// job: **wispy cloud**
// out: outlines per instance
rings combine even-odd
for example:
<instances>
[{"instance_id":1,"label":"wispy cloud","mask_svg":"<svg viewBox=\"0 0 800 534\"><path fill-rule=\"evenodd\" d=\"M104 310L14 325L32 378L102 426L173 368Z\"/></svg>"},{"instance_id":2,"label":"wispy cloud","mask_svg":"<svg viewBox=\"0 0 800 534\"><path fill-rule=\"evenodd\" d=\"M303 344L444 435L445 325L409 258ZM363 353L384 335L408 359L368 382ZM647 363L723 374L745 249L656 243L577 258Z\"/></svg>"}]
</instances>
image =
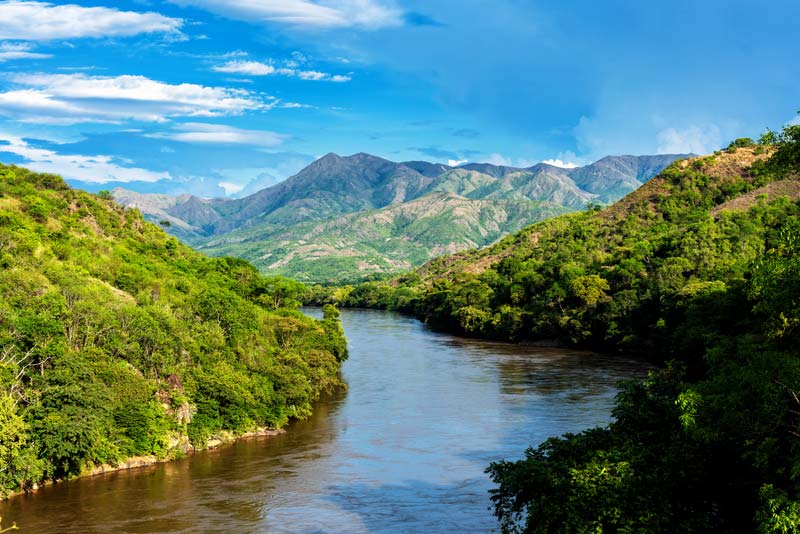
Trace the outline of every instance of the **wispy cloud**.
<instances>
[{"instance_id":1,"label":"wispy cloud","mask_svg":"<svg viewBox=\"0 0 800 534\"><path fill-rule=\"evenodd\" d=\"M22 43L2 42L0 45L0 63L11 60L30 59L45 59L53 56L50 54L32 52L33 46L27 43Z\"/></svg>"},{"instance_id":2,"label":"wispy cloud","mask_svg":"<svg viewBox=\"0 0 800 534\"><path fill-rule=\"evenodd\" d=\"M462 154L454 151L442 148L438 146L425 146L423 147L409 147L408 150L415 151L428 157L434 158L438 161L449 161L451 160L458 161L462 159Z\"/></svg>"},{"instance_id":3,"label":"wispy cloud","mask_svg":"<svg viewBox=\"0 0 800 534\"><path fill-rule=\"evenodd\" d=\"M532 167L536 162L536 160L525 158L521 158L513 159L498 153L491 153L485 160L485 162L499 166L522 168Z\"/></svg>"},{"instance_id":4,"label":"wispy cloud","mask_svg":"<svg viewBox=\"0 0 800 534\"><path fill-rule=\"evenodd\" d=\"M212 67L212 70L216 72L240 74L255 76L264 76L276 73L276 69L271 65L255 61L234 60L223 64Z\"/></svg>"},{"instance_id":5,"label":"wispy cloud","mask_svg":"<svg viewBox=\"0 0 800 534\"><path fill-rule=\"evenodd\" d=\"M289 136L269 131L241 129L226 125L202 123L183 123L174 127L175 131L148 135L148 137L158 138L187 143L202 143L225 144L246 145L264 147L274 147L283 143Z\"/></svg>"},{"instance_id":6,"label":"wispy cloud","mask_svg":"<svg viewBox=\"0 0 800 534\"><path fill-rule=\"evenodd\" d=\"M329 73L313 70L306 70L298 69L299 63L297 60L293 59L284 63L285 66L277 68L271 64L256 61L236 60L229 61L220 65L213 66L212 70L216 72L257 76L279 75L298 78L303 80L320 81L327 81L336 83L349 82L352 78L348 75L333 75Z\"/></svg>"},{"instance_id":7,"label":"wispy cloud","mask_svg":"<svg viewBox=\"0 0 800 534\"><path fill-rule=\"evenodd\" d=\"M165 172L156 172L134 167L128 167L118 164L113 157L105 155L95 155L91 156L68 154L60 154L50 149L37 148L20 137L0 133L0 160L3 153L13 154L24 159L24 165L36 171L60 174L67 178L76 179L93 183L142 181L153 182L164 179L171 179L170 174Z\"/></svg>"},{"instance_id":8,"label":"wispy cloud","mask_svg":"<svg viewBox=\"0 0 800 534\"><path fill-rule=\"evenodd\" d=\"M456 137L459 137L469 139L474 139L480 137L480 132L476 130L469 128L463 128L457 129L452 131L451 134Z\"/></svg>"},{"instance_id":9,"label":"wispy cloud","mask_svg":"<svg viewBox=\"0 0 800 534\"><path fill-rule=\"evenodd\" d=\"M329 0L323 3L306 0L250 0L246 1L236 0L169 0L173 3L183 6L194 6L227 17L253 23L277 23L306 28L332 28L357 27L372 29L402 25L405 21L403 11L377 0Z\"/></svg>"},{"instance_id":10,"label":"wispy cloud","mask_svg":"<svg viewBox=\"0 0 800 534\"><path fill-rule=\"evenodd\" d=\"M279 107L283 109L304 109L313 108L314 106L309 105L296 102L284 102L286 103L281 103Z\"/></svg>"},{"instance_id":11,"label":"wispy cloud","mask_svg":"<svg viewBox=\"0 0 800 534\"><path fill-rule=\"evenodd\" d=\"M42 41L91 37L120 37L151 33L166 33L177 34L183 23L182 19L170 18L154 12L141 13L102 7L85 7L73 4L55 5L46 2L9 0L0 2L0 39L6 39L30 41Z\"/></svg>"},{"instance_id":12,"label":"wispy cloud","mask_svg":"<svg viewBox=\"0 0 800 534\"><path fill-rule=\"evenodd\" d=\"M179 84L168 84L140 76L123 75L114 77L79 74L23 74L10 78L19 88L0 93L0 116L6 116L21 121L54 124L72 124L90 122L116 122L129 119L152 122L161 122L170 117L186 116L193 117L209 117L239 114L249 110L263 110L272 108L277 104L247 90L218 87L210 87L187 83Z\"/></svg>"},{"instance_id":13,"label":"wispy cloud","mask_svg":"<svg viewBox=\"0 0 800 534\"><path fill-rule=\"evenodd\" d=\"M722 144L722 138L720 128L713 124L711 125L698 126L694 125L682 129L672 128L668 128L661 131L657 134L658 147L657 151L661 154L687 153L706 154L718 149Z\"/></svg>"}]
</instances>

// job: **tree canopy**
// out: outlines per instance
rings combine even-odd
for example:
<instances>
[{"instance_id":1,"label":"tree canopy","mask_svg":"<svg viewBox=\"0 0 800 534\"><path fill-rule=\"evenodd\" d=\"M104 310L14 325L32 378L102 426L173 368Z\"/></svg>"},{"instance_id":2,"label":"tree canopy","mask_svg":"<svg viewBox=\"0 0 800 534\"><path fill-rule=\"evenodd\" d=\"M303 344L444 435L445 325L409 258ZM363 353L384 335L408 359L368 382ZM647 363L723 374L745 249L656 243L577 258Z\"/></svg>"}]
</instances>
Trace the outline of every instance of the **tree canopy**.
<instances>
[{"instance_id":1,"label":"tree canopy","mask_svg":"<svg viewBox=\"0 0 800 534\"><path fill-rule=\"evenodd\" d=\"M333 314L318 322L295 310L307 288L293 281L263 277L247 262L232 258L207 258L178 242L156 225L145 222L138 211L121 208L106 193L96 196L70 189L59 177L0 164L0 467L0 493L24 489L41 480L73 477L92 465L118 462L135 455L175 456L191 446L203 447L209 438L225 430L235 434L261 427L282 427L289 419L306 417L320 394L342 385L338 369L348 353L340 324Z\"/></svg>"}]
</instances>

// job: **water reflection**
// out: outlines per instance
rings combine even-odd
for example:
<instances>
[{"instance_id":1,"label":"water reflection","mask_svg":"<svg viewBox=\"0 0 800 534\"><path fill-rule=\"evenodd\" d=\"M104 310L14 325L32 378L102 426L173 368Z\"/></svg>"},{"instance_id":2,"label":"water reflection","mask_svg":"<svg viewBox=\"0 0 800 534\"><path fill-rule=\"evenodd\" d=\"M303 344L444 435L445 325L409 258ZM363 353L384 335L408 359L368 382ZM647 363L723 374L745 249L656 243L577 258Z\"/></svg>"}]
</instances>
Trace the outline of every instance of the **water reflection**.
<instances>
[{"instance_id":1,"label":"water reflection","mask_svg":"<svg viewBox=\"0 0 800 534\"><path fill-rule=\"evenodd\" d=\"M526 447L557 433L572 432L607 422L617 380L643 374L645 366L629 360L568 351L465 340L432 333L413 319L385 312L344 311L342 317L352 356L343 369L350 391L321 402L313 419L292 425L287 434L274 438L254 438L170 464L66 483L0 505L0 516L17 522L25 531L154 533L159 532L377 532L490 532L497 527L488 509L489 482L482 470L493 460L520 456Z\"/></svg>"}]
</instances>

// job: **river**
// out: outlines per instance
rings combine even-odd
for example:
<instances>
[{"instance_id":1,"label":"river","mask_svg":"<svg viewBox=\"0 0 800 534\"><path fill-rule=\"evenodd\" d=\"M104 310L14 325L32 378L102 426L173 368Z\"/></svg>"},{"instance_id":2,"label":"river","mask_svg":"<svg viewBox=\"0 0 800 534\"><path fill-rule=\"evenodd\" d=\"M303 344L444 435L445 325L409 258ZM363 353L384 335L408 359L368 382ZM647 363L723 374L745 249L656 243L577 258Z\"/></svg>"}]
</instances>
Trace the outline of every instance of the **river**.
<instances>
[{"instance_id":1,"label":"river","mask_svg":"<svg viewBox=\"0 0 800 534\"><path fill-rule=\"evenodd\" d=\"M93 533L220 532L247 533L485 533L499 530L491 512L488 491L492 486L483 470L491 461L521 457L526 447L552 436L608 423L618 380L644 375L647 366L633 360L560 349L546 349L463 339L432 332L412 318L383 311L345 310L341 316L351 352L343 371L349 390L320 402L312 419L291 425L282 436L246 439L175 462L66 482L0 504L3 526L15 520L23 532Z\"/></svg>"}]
</instances>

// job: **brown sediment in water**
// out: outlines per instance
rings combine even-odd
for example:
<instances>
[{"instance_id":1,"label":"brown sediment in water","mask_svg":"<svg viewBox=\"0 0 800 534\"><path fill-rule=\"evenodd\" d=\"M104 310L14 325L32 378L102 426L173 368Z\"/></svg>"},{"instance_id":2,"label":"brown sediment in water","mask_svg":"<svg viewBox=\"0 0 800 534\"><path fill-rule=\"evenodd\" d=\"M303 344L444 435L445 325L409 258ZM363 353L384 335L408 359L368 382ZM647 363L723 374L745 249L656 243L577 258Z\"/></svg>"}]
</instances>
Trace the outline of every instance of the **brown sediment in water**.
<instances>
[{"instance_id":1,"label":"brown sediment in water","mask_svg":"<svg viewBox=\"0 0 800 534\"><path fill-rule=\"evenodd\" d=\"M275 436L284 434L287 430L281 429L259 428L255 430L236 435L231 432L223 432L209 439L204 448L198 448L187 445L186 449L182 451L176 447L171 450L180 452L166 457L160 457L153 455L129 457L115 465L103 464L84 469L79 476L65 480L65 479L43 481L39 483L34 483L29 490L12 492L1 499L6 500L19 495L34 493L42 488L64 482L101 475L151 466L157 464L170 462L201 451L214 449L243 439L266 436Z\"/></svg>"}]
</instances>

